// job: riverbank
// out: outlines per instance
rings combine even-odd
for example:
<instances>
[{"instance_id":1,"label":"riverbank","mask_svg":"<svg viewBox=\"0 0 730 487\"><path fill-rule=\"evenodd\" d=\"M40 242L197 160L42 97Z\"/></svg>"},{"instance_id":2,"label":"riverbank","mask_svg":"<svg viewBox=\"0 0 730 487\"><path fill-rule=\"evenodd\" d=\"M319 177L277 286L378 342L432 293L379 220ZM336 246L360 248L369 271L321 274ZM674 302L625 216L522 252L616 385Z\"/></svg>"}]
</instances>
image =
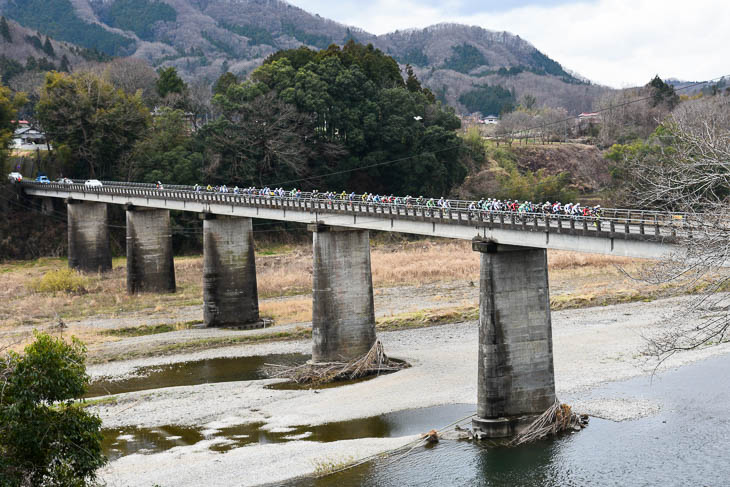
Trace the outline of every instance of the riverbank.
<instances>
[{"instance_id":1,"label":"riverbank","mask_svg":"<svg viewBox=\"0 0 730 487\"><path fill-rule=\"evenodd\" d=\"M128 358L119 352L111 356L104 351L125 345L124 339L135 334L159 334L163 332L180 332L167 335L174 341L179 337L184 340L186 330L202 323L202 257L175 257L177 292L173 294L126 294L125 258L114 259L112 271L101 275L77 276L74 290L40 290L39 282L47 276L66 271L66 259L41 259L0 264L0 276L3 280L0 295L4 305L0 310L0 341L19 351L33 339L32 330L39 329L76 336L88 345L92 362ZM475 306L478 294L479 255L471 250L470 243L441 240L427 241L423 240L373 246L371 251L376 312L382 318L433 309L442 310ZM638 273L647 262L635 259L552 251L548 253L552 310L567 309L655 299L667 291L658 287L634 282L622 270ZM261 315L277 326L311 322L311 249L308 245L291 247L257 249L257 278ZM68 276L62 275L52 283L60 286ZM132 356L138 356L145 351L138 348ZM160 354L155 348L150 354Z\"/></svg>"},{"instance_id":2,"label":"riverbank","mask_svg":"<svg viewBox=\"0 0 730 487\"><path fill-rule=\"evenodd\" d=\"M287 390L267 388L279 381L272 379L209 383L145 390L92 399L87 404L103 418L104 428L119 428L118 441L135 442L125 430L145 427L167 435L167 450L151 448L142 431L133 453L113 461L100 473L107 485L202 485L216 478L215 485L257 485L328 470L406 444L414 436L386 437L368 432L330 443L308 440L307 425L323 425L430 407L476 403L478 274L479 258L467 242L422 241L373 246L372 258L377 331L389 355L410 362L409 369L363 382L323 390ZM84 292L37 292L33 283L48 273L65 268L62 258L0 264L1 292L5 305L0 311L0 340L18 350L31 339L36 328L66 337L78 336L88 344L88 371L94 379L122 380L138 374L138 369L227 357L265 357L275 354L309 354L311 349L311 248L295 247L257 253L259 295L262 314L274 320L274 326L259 330L202 329L202 261L200 257L175 258L179 292L171 295L125 295L124 259L116 259L111 274L84 276ZM548 252L557 396L580 411L615 422L654 415L662 410L662 404L647 398L592 394L599 385L652 373L654 364L641 357L644 335L660 330L663 316L689 298L663 299L668 289L635 282L623 271L639 272L647 263L636 260L561 252ZM673 356L663 367L675 367L728 351L728 344ZM267 438L296 428L285 442L269 444ZM193 442L175 435L179 429L195 430ZM261 437L246 446L237 430ZM460 418L445 419L424 426L424 432Z\"/></svg>"},{"instance_id":3,"label":"riverbank","mask_svg":"<svg viewBox=\"0 0 730 487\"><path fill-rule=\"evenodd\" d=\"M265 430L280 431L300 425L314 425L373 416L395 411L446 404L476 403L477 324L472 322L379 333L389 355L409 361L413 366L409 369L361 383L323 390L274 390L266 388L275 379L177 387L116 395L115 399L92 407L102 418L106 428L129 426L160 427L171 424L205 427L212 430L248 423L260 423ZM663 405L638 397L595 397L590 392L600 385L652 373L654 364L643 359L638 353L643 345L642 335L657 330L663 316L688 298L553 312L553 325L557 396L577 409L605 419L621 421L655 414ZM102 471L102 478L110 485L200 485L202 479L216 478L216 485L257 485L312 473L323 465L343 464L408 443L413 437L396 438L368 438L322 443L303 440L277 444L256 444L219 453L209 449L213 440L173 448L161 453L129 455L113 462ZM91 366L92 375L124 376L139 366L197 360L204 358L261 355L276 353L309 352L309 341L246 345ZM676 367L730 351L730 344L674 355L661 369Z\"/></svg>"}]
</instances>

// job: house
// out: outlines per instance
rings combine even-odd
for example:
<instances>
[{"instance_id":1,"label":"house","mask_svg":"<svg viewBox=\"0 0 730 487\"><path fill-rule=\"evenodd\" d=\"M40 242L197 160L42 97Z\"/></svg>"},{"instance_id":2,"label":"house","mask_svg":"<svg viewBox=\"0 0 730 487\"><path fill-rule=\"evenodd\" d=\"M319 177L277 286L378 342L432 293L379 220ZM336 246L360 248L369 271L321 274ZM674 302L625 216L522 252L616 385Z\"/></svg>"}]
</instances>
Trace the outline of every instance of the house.
<instances>
[{"instance_id":1,"label":"house","mask_svg":"<svg viewBox=\"0 0 730 487\"><path fill-rule=\"evenodd\" d=\"M30 128L31 126L30 122L29 122L25 120L20 120L16 122L15 120L11 120L11 124L17 124L17 128L19 129L24 128Z\"/></svg>"},{"instance_id":2,"label":"house","mask_svg":"<svg viewBox=\"0 0 730 487\"><path fill-rule=\"evenodd\" d=\"M49 150L50 146L47 142L46 136L44 133L30 127L28 123L20 120L18 123L19 128L23 123L28 124L15 130L12 142L11 149L23 151Z\"/></svg>"},{"instance_id":3,"label":"house","mask_svg":"<svg viewBox=\"0 0 730 487\"><path fill-rule=\"evenodd\" d=\"M482 123L488 125L498 124L499 122L499 117L495 115L487 115L482 121Z\"/></svg>"}]
</instances>

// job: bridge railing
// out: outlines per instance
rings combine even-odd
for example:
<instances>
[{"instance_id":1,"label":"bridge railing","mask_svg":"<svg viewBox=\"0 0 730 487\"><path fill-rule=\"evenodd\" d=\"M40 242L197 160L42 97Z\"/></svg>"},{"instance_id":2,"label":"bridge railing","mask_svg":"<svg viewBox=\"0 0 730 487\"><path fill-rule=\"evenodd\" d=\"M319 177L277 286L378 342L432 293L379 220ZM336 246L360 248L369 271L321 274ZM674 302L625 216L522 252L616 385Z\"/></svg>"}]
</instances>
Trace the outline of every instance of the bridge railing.
<instances>
[{"instance_id":1,"label":"bridge railing","mask_svg":"<svg viewBox=\"0 0 730 487\"><path fill-rule=\"evenodd\" d=\"M632 223L647 222L651 220L663 221L667 224L672 223L676 225L688 218L688 214L677 212L664 212L651 210L637 209L602 208L601 212L604 219L613 219L619 221L628 221ZM108 186L142 188L158 191L168 191L172 190L194 192L198 194L216 194L229 195L234 194L231 187L225 194L218 191L207 191L202 186L197 192L194 186L184 185L172 185L164 184L162 190L158 189L156 184L152 183L123 182L113 181L102 181L104 187ZM301 198L329 201L348 201L349 194L343 199L339 193L333 200L328 200L324 193L301 192ZM450 210L467 210L473 200L461 200L449 199ZM353 199L357 202L365 201L362 194L355 194ZM396 205L393 203L378 203L368 202L375 205ZM565 219L573 217L572 215L556 214ZM238 194L245 194L245 188L241 188ZM271 193L268 197L273 198L281 198ZM73 182L84 183L80 179ZM419 206L414 203L408 206ZM267 197L265 194L256 196ZM544 214L539 211L534 214ZM411 198L414 202L417 198ZM406 206L402 202L400 205ZM512 213L510 210L505 212Z\"/></svg>"},{"instance_id":2,"label":"bridge railing","mask_svg":"<svg viewBox=\"0 0 730 487\"><path fill-rule=\"evenodd\" d=\"M451 200L451 208L445 209L410 203L379 203L363 201L361 196L353 201L339 198L329 199L308 193L302 193L297 196L275 196L199 191L190 186L177 186L167 185L158 190L154 184L140 183L104 182L102 187L87 187L80 181L75 181L71 184L23 182L23 186L92 194L108 194L118 196L133 196L150 198L263 207L297 209L315 212L331 212L373 215L380 217L415 219L471 225L545 231L570 231L624 233L661 237L675 236L678 231L691 231L693 223L686 214L641 210L605 208L599 215L587 216L532 212L494 211L468 208L470 201Z\"/></svg>"}]
</instances>

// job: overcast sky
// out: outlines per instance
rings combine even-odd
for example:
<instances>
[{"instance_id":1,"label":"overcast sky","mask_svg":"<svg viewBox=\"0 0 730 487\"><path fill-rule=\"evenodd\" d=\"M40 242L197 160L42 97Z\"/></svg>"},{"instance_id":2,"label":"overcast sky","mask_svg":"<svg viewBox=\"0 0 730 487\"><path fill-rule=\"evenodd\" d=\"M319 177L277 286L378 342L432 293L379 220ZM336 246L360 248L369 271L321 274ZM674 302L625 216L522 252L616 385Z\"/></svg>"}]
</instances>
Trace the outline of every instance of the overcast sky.
<instances>
[{"instance_id":1,"label":"overcast sky","mask_svg":"<svg viewBox=\"0 0 730 487\"><path fill-rule=\"evenodd\" d=\"M378 34L415 27L424 27L442 22L457 22L500 31L504 30L518 35L564 66L598 83L616 87L634 86L648 82L655 74L687 80L706 80L730 74L730 0L501 0L288 0L293 4L313 13Z\"/></svg>"}]
</instances>

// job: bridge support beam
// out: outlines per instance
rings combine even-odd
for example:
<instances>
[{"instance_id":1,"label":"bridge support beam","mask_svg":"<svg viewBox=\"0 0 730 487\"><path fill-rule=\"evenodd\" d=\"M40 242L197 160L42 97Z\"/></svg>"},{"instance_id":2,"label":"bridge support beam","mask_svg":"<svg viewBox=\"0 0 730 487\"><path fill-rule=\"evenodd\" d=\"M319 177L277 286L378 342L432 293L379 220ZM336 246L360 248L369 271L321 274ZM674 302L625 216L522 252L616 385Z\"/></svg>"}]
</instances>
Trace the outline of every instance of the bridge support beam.
<instances>
[{"instance_id":1,"label":"bridge support beam","mask_svg":"<svg viewBox=\"0 0 730 487\"><path fill-rule=\"evenodd\" d=\"M127 233L126 239L127 255L127 290L129 294L144 292L175 292L176 289L169 210L140 208L127 205L126 217Z\"/></svg>"},{"instance_id":2,"label":"bridge support beam","mask_svg":"<svg viewBox=\"0 0 730 487\"><path fill-rule=\"evenodd\" d=\"M312 359L313 363L346 362L366 354L374 344L376 339L369 238L369 230L355 230L318 224L313 224L308 227L313 233L313 336Z\"/></svg>"},{"instance_id":3,"label":"bridge support beam","mask_svg":"<svg viewBox=\"0 0 730 487\"><path fill-rule=\"evenodd\" d=\"M105 272L111 270L112 264L108 226L107 203L87 202L69 199L67 203L68 243L68 264L70 268L85 272Z\"/></svg>"},{"instance_id":4,"label":"bridge support beam","mask_svg":"<svg viewBox=\"0 0 730 487\"><path fill-rule=\"evenodd\" d=\"M206 327L232 327L249 329L260 328L264 325L259 316L254 244L251 218L228 217L206 214L204 218L204 267L203 271L204 321Z\"/></svg>"},{"instance_id":5,"label":"bridge support beam","mask_svg":"<svg viewBox=\"0 0 730 487\"><path fill-rule=\"evenodd\" d=\"M552 338L546 249L506 246L475 240L472 249L481 253L478 388L478 401L477 416L473 421L473 427L489 438L511 436L518 433L537 416L554 404L555 395Z\"/></svg>"}]
</instances>

